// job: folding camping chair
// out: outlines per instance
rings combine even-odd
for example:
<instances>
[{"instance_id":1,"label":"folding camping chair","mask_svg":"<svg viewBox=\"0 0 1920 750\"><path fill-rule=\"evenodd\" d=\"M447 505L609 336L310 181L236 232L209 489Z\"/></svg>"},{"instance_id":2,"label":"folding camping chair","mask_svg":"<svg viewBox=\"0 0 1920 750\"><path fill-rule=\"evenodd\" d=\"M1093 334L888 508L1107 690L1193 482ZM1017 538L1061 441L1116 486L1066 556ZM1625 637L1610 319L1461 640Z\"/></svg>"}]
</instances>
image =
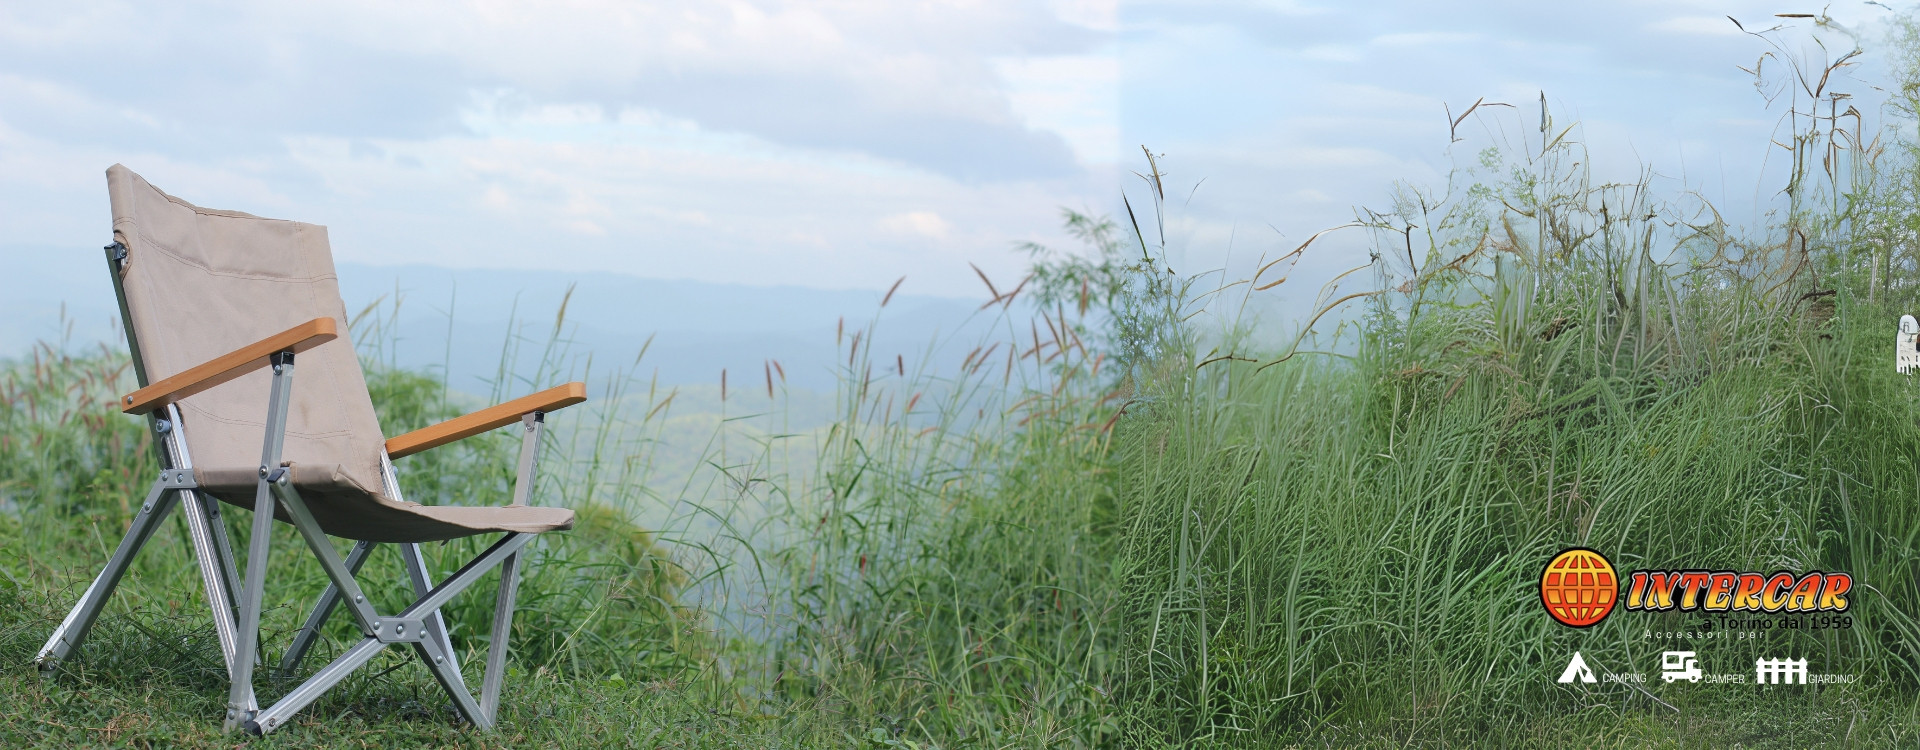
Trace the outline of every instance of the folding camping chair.
<instances>
[{"instance_id":1,"label":"folding camping chair","mask_svg":"<svg viewBox=\"0 0 1920 750\"><path fill-rule=\"evenodd\" d=\"M49 670L81 643L134 557L177 503L182 507L231 684L225 727L260 734L272 731L391 644L411 644L466 720L485 729L495 724L523 547L538 533L572 528L572 510L528 505L545 413L586 400L584 383L571 383L384 441L347 329L325 227L197 207L161 192L120 164L107 170L115 240L106 250L140 388L119 404L126 413L149 417L161 468L125 539L35 660ZM297 668L335 607L344 604L363 637L264 711L252 687L273 519L294 525L331 580L279 665L284 675ZM503 507L427 506L403 501L391 461L516 422L524 431L511 503ZM438 609L497 565L502 571L480 697L471 696ZM399 613L376 613L354 577L376 544L396 544L417 600ZM418 544L491 532L505 535L438 585L430 580ZM217 500L254 510L244 581L239 577ZM328 536L356 541L343 560ZM295 356L309 375L293 386Z\"/></svg>"}]
</instances>

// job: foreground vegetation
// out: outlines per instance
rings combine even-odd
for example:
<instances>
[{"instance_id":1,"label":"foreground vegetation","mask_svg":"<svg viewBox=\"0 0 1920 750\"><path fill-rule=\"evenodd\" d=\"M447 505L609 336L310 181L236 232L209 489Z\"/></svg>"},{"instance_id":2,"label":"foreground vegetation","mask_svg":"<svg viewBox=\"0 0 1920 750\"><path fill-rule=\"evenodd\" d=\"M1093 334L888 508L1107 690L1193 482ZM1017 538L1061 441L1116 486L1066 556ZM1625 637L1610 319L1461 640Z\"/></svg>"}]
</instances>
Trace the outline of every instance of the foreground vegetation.
<instances>
[{"instance_id":1,"label":"foreground vegetation","mask_svg":"<svg viewBox=\"0 0 1920 750\"><path fill-rule=\"evenodd\" d=\"M667 431L675 393L623 374L595 375L553 343L535 373L504 372L495 398L577 375L600 379L602 398L557 418L536 498L577 509L576 529L540 540L521 588L503 733L477 737L459 728L431 676L405 653L390 652L267 741L298 746L358 743L730 747L1043 747L1111 744L1119 727L1108 702L1115 605L1106 562L1113 494L1104 462L1098 359L1068 337L1021 357L1000 346L977 350L959 376L936 377L861 349L872 327L842 333L847 375L837 418L820 429L784 430L775 364L769 362L762 390L722 394L724 413L706 435ZM142 554L79 658L42 682L28 663L125 528L152 472L150 436L114 409L115 396L132 386L126 356L108 348L82 354L47 344L0 376L0 608L0 695L11 705L0 725L0 745L217 743L224 679L183 526L171 521ZM503 502L518 444L498 433L408 459L399 469L408 499L433 503ZM389 433L421 427L476 406L429 376L379 367L383 319L374 311L358 320L376 409ZM325 578L308 560L275 555L264 627L268 662L275 662ZM490 634L491 598L468 594L446 611L472 680ZM426 548L440 576L476 552L477 539ZM656 445L693 442L696 471L660 470ZM403 581L397 557L375 555L361 580ZM314 666L353 638L345 618L334 618ZM664 506L665 528L642 530L631 519ZM263 677L259 688L268 700L296 684ZM241 513L227 518L238 547L246 545ZM276 527L276 546L298 544L289 529ZM395 611L405 603L391 595L375 606Z\"/></svg>"},{"instance_id":2,"label":"foreground vegetation","mask_svg":"<svg viewBox=\"0 0 1920 750\"><path fill-rule=\"evenodd\" d=\"M1312 354L1261 351L1231 327L1208 340L1183 332L1197 357L1118 433L1126 629L1121 658L1128 734L1144 745L1310 743L1348 744L1388 738L1446 743L1587 744L1589 736L1709 744L1902 744L1920 703L1920 568L1920 407L1912 381L1893 371L1891 340L1899 313L1915 310L1915 206L1885 199L1918 175L1911 143L1876 144L1840 118L1810 114L1846 97L1820 88L1843 64L1781 56L1792 68L1783 99L1793 110L1789 182L1774 226L1735 229L1699 200L1661 200L1648 180L1605 185L1591 177L1591 157L1542 104L1539 130L1521 142L1488 144L1440 192L1404 188L1391 208L1361 216L1375 240L1372 287L1340 345ZM1850 629L1774 632L1756 640L1679 643L1649 637L1649 632L1713 630L1701 614L1619 614L1589 631L1561 627L1543 614L1538 599L1539 571L1560 549L1597 547L1620 568L1847 571L1860 582ZM1697 648L1709 670L1736 672L1759 657L1806 656L1816 672L1857 675L1859 683L1810 689L1721 689L1683 683L1560 685L1554 680L1576 650L1602 669L1656 674L1662 650ZM1169 317L1196 317L1192 295L1174 295ZM1163 190L1156 170L1146 184L1154 206Z\"/></svg>"}]
</instances>

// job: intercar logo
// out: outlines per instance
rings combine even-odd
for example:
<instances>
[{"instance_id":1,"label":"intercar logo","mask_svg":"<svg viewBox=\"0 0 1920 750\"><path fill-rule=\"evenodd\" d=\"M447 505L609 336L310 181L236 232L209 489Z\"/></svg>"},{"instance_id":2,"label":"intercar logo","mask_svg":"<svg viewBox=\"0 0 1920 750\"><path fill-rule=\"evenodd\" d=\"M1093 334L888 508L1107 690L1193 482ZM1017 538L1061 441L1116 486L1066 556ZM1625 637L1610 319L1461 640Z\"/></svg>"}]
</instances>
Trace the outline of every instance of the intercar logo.
<instances>
[{"instance_id":1,"label":"intercar logo","mask_svg":"<svg viewBox=\"0 0 1920 750\"><path fill-rule=\"evenodd\" d=\"M1635 570L1626 578L1630 583L1623 607L1629 611L1746 612L1773 614L1841 613L1849 610L1852 581L1850 574L1814 571L1798 575L1784 571L1767 574L1748 572L1701 570ZM1545 566L1540 583L1540 599L1548 614L1562 624L1577 628L1593 627L1605 619L1622 600L1620 585L1622 577L1605 557L1593 549L1578 547L1562 551Z\"/></svg>"},{"instance_id":2,"label":"intercar logo","mask_svg":"<svg viewBox=\"0 0 1920 750\"><path fill-rule=\"evenodd\" d=\"M1661 611L1674 610L1720 612L1737 611L1777 613L1845 612L1850 604L1847 595L1851 588L1851 575L1844 573L1811 572L1801 576L1783 571L1770 575L1729 571L1690 570L1686 571L1634 571L1626 608L1630 610Z\"/></svg>"},{"instance_id":3,"label":"intercar logo","mask_svg":"<svg viewBox=\"0 0 1920 750\"><path fill-rule=\"evenodd\" d=\"M1586 548L1570 548L1558 554L1544 569L1540 586L1541 600L1547 611L1555 620L1570 627L1583 628L1598 624L1611 612L1618 600L1617 576L1611 563L1597 551Z\"/></svg>"}]
</instances>

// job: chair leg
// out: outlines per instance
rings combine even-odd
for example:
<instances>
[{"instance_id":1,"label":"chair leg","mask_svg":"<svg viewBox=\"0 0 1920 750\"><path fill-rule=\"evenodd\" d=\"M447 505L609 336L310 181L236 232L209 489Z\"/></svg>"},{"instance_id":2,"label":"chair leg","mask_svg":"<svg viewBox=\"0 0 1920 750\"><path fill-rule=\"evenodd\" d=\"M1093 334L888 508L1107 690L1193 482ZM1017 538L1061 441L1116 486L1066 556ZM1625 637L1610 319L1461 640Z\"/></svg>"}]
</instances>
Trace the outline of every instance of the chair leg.
<instances>
[{"instance_id":1,"label":"chair leg","mask_svg":"<svg viewBox=\"0 0 1920 750\"><path fill-rule=\"evenodd\" d=\"M436 639L429 635L413 643L422 661L434 675L446 693L452 698L457 712L470 723L482 729L490 729L493 725L492 715L483 711L466 689L452 654L445 651Z\"/></svg>"},{"instance_id":2,"label":"chair leg","mask_svg":"<svg viewBox=\"0 0 1920 750\"><path fill-rule=\"evenodd\" d=\"M250 733L258 735L270 732L282 725L293 715L314 701L354 671L364 665L389 644L372 637L363 639L287 694L269 708L255 712L249 720L241 723L240 728Z\"/></svg>"},{"instance_id":3,"label":"chair leg","mask_svg":"<svg viewBox=\"0 0 1920 750\"><path fill-rule=\"evenodd\" d=\"M155 482L132 522L129 530L105 566L37 655L35 661L42 670L49 670L82 642L135 557L148 541L177 501L177 483L173 477L185 476L178 472L162 472L161 478Z\"/></svg>"},{"instance_id":4,"label":"chair leg","mask_svg":"<svg viewBox=\"0 0 1920 750\"><path fill-rule=\"evenodd\" d=\"M271 486L288 470L279 465L284 443L294 363L293 351L271 355L272 376L254 509L245 583L238 595L239 610L236 622L235 657L230 666L229 707L224 725L228 732L240 729L253 719L258 707L252 684L270 543L276 500Z\"/></svg>"},{"instance_id":5,"label":"chair leg","mask_svg":"<svg viewBox=\"0 0 1920 750\"><path fill-rule=\"evenodd\" d=\"M272 491L285 511L292 525L299 533L329 578L331 587L339 592L336 601L345 604L364 634L372 635L379 617L365 597L355 578L354 572L340 556L330 540L315 521L301 496L288 482L282 474L272 486Z\"/></svg>"},{"instance_id":6,"label":"chair leg","mask_svg":"<svg viewBox=\"0 0 1920 750\"><path fill-rule=\"evenodd\" d=\"M230 665L230 696L225 726L228 731L241 729L258 707L252 684L264 591L265 577L269 554L275 500L263 478L258 494L247 558L247 571L242 590L238 593L239 611L236 620L235 656Z\"/></svg>"},{"instance_id":7,"label":"chair leg","mask_svg":"<svg viewBox=\"0 0 1920 750\"><path fill-rule=\"evenodd\" d=\"M423 597L432 589L433 583L425 565L419 543L402 544L400 548L415 598ZM458 654L453 648L442 614L437 608L425 618L424 624L429 636L438 641L447 658L454 666L451 674L460 690L467 690L462 672L459 667Z\"/></svg>"},{"instance_id":8,"label":"chair leg","mask_svg":"<svg viewBox=\"0 0 1920 750\"><path fill-rule=\"evenodd\" d=\"M319 631L340 601L340 590L337 584L329 582L302 627L298 632L279 665L279 673L282 679L291 677L312 646L318 639ZM357 575L376 543L361 541L356 543L345 559L345 565L350 575Z\"/></svg>"},{"instance_id":9,"label":"chair leg","mask_svg":"<svg viewBox=\"0 0 1920 750\"><path fill-rule=\"evenodd\" d=\"M427 619L453 597L467 589L493 567L511 562L516 570L503 570L504 580L517 583L518 552L533 538L529 535L511 532L416 600L414 604L396 615L379 616L367 637L269 707L251 713L236 725L258 735L273 731L365 663L388 644L411 643L449 696L461 716L479 728L492 728L497 720L492 710L484 709L465 689L450 648L423 626ZM289 492L283 499L299 527L309 522L297 494ZM489 650L489 660L504 663L504 655L494 658L493 653L504 648L506 638L498 638L498 644ZM507 589L501 599L510 611L513 593ZM492 670L496 683L501 670Z\"/></svg>"},{"instance_id":10,"label":"chair leg","mask_svg":"<svg viewBox=\"0 0 1920 750\"><path fill-rule=\"evenodd\" d=\"M491 632L486 668L483 678L480 711L491 719L497 719L499 695L504 678L511 634L511 626L518 586L520 553L516 552L505 559L501 566L499 590L496 601L496 610Z\"/></svg>"},{"instance_id":11,"label":"chair leg","mask_svg":"<svg viewBox=\"0 0 1920 750\"><path fill-rule=\"evenodd\" d=\"M219 502L201 493L188 493L183 512L187 521L190 541L202 579L205 595L214 619L216 634L224 661L230 673L235 659L236 614L232 584L233 578L228 571L232 560L223 556L212 527L219 522L217 515L210 514L208 504Z\"/></svg>"},{"instance_id":12,"label":"chair leg","mask_svg":"<svg viewBox=\"0 0 1920 750\"><path fill-rule=\"evenodd\" d=\"M228 602L234 607L234 618L238 616L237 605L238 601L236 588L241 580L235 560L234 549L227 526L222 517L220 509L221 501L203 493L201 497L206 509L206 515L213 540L213 550L224 578ZM260 660L256 657L256 667Z\"/></svg>"},{"instance_id":13,"label":"chair leg","mask_svg":"<svg viewBox=\"0 0 1920 750\"><path fill-rule=\"evenodd\" d=\"M231 603L236 601L234 587L241 580L235 561L234 550L227 527L221 516L221 501L201 493L214 543L213 550L220 564L228 590L228 598Z\"/></svg>"}]
</instances>

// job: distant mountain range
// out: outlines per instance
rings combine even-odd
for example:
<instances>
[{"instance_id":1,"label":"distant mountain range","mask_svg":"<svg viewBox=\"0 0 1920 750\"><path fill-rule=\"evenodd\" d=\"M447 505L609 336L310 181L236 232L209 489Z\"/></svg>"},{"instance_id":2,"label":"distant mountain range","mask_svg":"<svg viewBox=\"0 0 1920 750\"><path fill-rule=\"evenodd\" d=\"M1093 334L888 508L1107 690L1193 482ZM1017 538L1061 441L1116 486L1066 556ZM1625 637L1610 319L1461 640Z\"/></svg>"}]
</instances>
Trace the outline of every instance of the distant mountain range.
<instances>
[{"instance_id":1,"label":"distant mountain range","mask_svg":"<svg viewBox=\"0 0 1920 750\"><path fill-rule=\"evenodd\" d=\"M881 311L882 291L763 287L607 274L344 264L337 267L349 315L371 308L359 351L405 368L446 368L454 389L487 394L506 352L515 356L515 372L533 373L553 333L556 314L566 299L562 371L584 372L589 355L596 377L618 368L646 376L656 371L662 385L717 384L724 367L734 388L764 388L766 361L778 359L793 387L830 391L837 363L844 368L845 346L836 351L836 329L844 322L846 336L869 325ZM25 355L37 341L67 341L70 347L100 341L125 346L114 324L117 314L102 252L90 246L63 248L0 245L0 265L13 280L0 302L0 359ZM916 295L902 290L885 307L873 345L877 360L920 362L936 340L951 342L935 356L956 364L987 331L992 318L975 312L983 301Z\"/></svg>"}]
</instances>

